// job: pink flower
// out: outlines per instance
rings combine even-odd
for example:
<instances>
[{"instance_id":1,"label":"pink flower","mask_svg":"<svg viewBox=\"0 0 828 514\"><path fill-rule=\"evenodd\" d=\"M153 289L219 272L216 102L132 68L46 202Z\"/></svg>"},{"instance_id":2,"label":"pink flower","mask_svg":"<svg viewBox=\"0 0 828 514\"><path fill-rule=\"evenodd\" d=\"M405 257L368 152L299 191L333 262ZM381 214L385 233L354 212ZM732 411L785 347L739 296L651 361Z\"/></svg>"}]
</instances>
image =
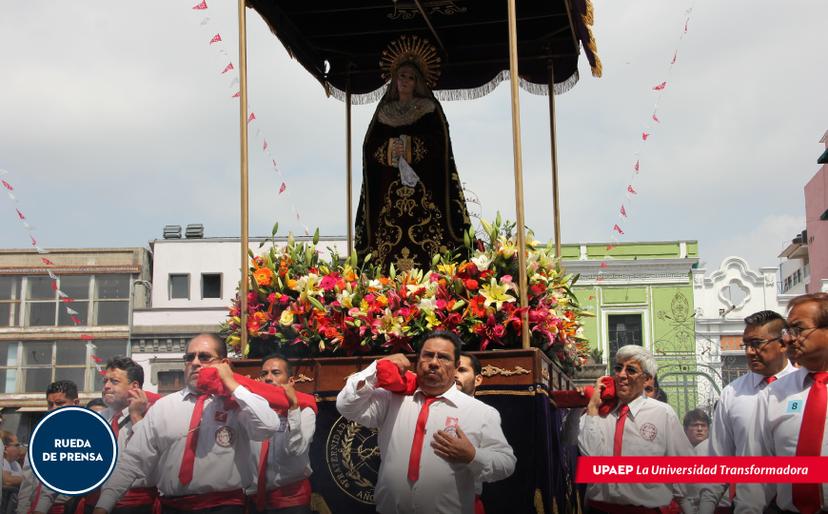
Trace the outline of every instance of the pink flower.
<instances>
[{"instance_id":1,"label":"pink flower","mask_svg":"<svg viewBox=\"0 0 828 514\"><path fill-rule=\"evenodd\" d=\"M325 291L330 291L334 289L337 283L338 277L334 274L324 276L320 282L320 287Z\"/></svg>"},{"instance_id":2,"label":"pink flower","mask_svg":"<svg viewBox=\"0 0 828 514\"><path fill-rule=\"evenodd\" d=\"M494 336L498 338L502 338L505 333L505 329L506 328L501 325L497 325L493 328L492 332Z\"/></svg>"}]
</instances>

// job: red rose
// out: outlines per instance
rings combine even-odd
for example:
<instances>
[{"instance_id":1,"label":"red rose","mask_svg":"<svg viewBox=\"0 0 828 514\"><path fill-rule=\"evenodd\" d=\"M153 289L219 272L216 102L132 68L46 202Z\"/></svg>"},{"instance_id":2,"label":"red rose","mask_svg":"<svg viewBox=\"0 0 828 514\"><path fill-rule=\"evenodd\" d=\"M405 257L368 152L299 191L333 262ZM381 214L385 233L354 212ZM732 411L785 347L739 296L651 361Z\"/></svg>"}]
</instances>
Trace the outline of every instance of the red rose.
<instances>
[{"instance_id":1,"label":"red rose","mask_svg":"<svg viewBox=\"0 0 828 514\"><path fill-rule=\"evenodd\" d=\"M467 290L472 291L477 290L479 286L478 282L476 280L472 279L466 279L464 282L464 286L465 286Z\"/></svg>"}]
</instances>

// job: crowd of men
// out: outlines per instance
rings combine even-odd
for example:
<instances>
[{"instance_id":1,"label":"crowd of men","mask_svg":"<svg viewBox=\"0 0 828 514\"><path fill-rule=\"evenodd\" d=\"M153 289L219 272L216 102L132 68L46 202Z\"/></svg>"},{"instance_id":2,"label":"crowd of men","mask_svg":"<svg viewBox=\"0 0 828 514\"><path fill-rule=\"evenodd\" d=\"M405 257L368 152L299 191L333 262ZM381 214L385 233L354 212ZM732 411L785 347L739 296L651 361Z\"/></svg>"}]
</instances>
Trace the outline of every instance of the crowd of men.
<instances>
[{"instance_id":1,"label":"crowd of men","mask_svg":"<svg viewBox=\"0 0 828 514\"><path fill-rule=\"evenodd\" d=\"M825 439L828 369L828 293L813 293L797 297L789 302L787 319L774 311L761 311L746 317L742 345L751 371L724 387L711 419L703 410L688 411L682 427L672 407L645 394L645 386L656 374L656 364L649 352L636 345L624 346L617 352L612 376L618 405L603 411L601 394L606 384L599 379L584 413L572 412L579 422L578 445L583 456L828 456ZM765 483L672 484L668 483L626 484L587 484L585 496L585 511L591 513L631 513L698 512L703 514L780 512L809 514L828 511L828 489L825 484Z\"/></svg>"},{"instance_id":2,"label":"crowd of men","mask_svg":"<svg viewBox=\"0 0 828 514\"><path fill-rule=\"evenodd\" d=\"M258 383L243 385L231 369L225 343L214 334L199 334L188 343L184 361L186 388L162 398L143 390L143 368L126 356L108 361L101 400L87 406L100 411L118 437L119 459L114 473L101 489L83 497L60 496L38 482L27 461L21 467L14 464L21 457L15 434L5 433L3 486L18 493L3 496L4 512L55 514L138 514L202 512L221 514L265 513L302 514L312 513L309 450L316 426L316 408L295 391L292 364L279 353L263 359ZM611 377L615 397L610 403L603 395L607 377L598 380L585 409L572 409L566 426L573 427L582 456L678 456L823 455L825 435L828 371L828 293L801 295L790 302L787 319L769 310L746 317L742 344L751 370L725 387L711 418L700 408L687 413L682 424L655 381L657 366L652 355L639 345L624 346L617 351ZM461 351L462 341L452 332L433 332L423 340L415 363L402 354L383 357L349 378L337 398L336 408L347 419L377 430L381 462L375 489L376 511L382 513L485 513L480 497L483 484L511 476L517 460L503 432L498 411L473 397L483 378L478 359ZM797 512L807 514L828 510L828 491L823 484L752 484L588 483L583 499L585 512L655 514L673 512L725 513ZM69 380L52 383L45 394L49 410L78 403L78 388ZM208 392L198 377L212 367L226 395ZM283 407L274 407L260 387L279 388L287 400ZM392 387L389 376L405 383L407 372L415 385L410 389Z\"/></svg>"}]
</instances>

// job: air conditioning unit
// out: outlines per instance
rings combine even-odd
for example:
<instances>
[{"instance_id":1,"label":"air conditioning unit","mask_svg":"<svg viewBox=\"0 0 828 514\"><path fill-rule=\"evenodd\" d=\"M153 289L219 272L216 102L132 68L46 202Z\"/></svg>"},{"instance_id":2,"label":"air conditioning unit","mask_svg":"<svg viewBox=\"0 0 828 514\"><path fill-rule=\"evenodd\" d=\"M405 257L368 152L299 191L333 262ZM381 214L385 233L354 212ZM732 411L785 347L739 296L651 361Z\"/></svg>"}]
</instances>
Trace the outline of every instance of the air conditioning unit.
<instances>
[{"instance_id":1,"label":"air conditioning unit","mask_svg":"<svg viewBox=\"0 0 828 514\"><path fill-rule=\"evenodd\" d=\"M189 224L186 226L186 230L185 234L187 239L200 239L204 237L204 229L203 224Z\"/></svg>"},{"instance_id":2,"label":"air conditioning unit","mask_svg":"<svg viewBox=\"0 0 828 514\"><path fill-rule=\"evenodd\" d=\"M181 225L165 225L163 231L163 239L181 239Z\"/></svg>"}]
</instances>

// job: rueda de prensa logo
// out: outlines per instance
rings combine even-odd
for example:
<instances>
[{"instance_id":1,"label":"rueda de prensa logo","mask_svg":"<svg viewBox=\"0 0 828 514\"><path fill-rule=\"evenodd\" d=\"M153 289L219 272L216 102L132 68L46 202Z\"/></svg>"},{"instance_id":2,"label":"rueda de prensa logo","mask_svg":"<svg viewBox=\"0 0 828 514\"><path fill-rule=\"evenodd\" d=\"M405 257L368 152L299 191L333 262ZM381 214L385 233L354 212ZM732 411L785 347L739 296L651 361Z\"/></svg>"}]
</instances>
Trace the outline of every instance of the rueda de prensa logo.
<instances>
[{"instance_id":1,"label":"rueda de prensa logo","mask_svg":"<svg viewBox=\"0 0 828 514\"><path fill-rule=\"evenodd\" d=\"M47 487L64 495L82 495L94 490L106 481L113 471L117 456L117 441L110 427L102 417L93 411L79 407L72 406L60 408L49 413L36 425L31 438L28 457L33 473Z\"/></svg>"},{"instance_id":2,"label":"rueda de prensa logo","mask_svg":"<svg viewBox=\"0 0 828 514\"><path fill-rule=\"evenodd\" d=\"M366 504L374 504L374 487L378 477L380 458L376 429L369 429L341 417L332 425L325 448L328 467L332 477L339 488L354 499Z\"/></svg>"}]
</instances>

